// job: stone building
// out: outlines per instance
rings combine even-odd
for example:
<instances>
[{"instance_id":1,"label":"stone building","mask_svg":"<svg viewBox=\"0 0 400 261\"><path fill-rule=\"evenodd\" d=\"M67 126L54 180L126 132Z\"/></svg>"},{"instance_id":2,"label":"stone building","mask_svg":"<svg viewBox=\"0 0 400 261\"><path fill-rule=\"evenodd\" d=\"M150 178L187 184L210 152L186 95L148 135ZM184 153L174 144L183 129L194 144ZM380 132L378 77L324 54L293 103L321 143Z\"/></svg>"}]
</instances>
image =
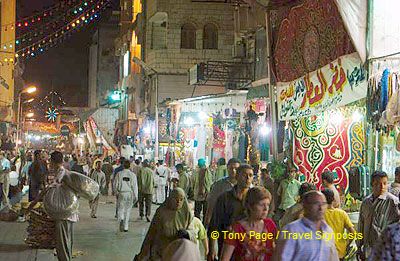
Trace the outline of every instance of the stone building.
<instances>
[{"instance_id":1,"label":"stone building","mask_svg":"<svg viewBox=\"0 0 400 261\"><path fill-rule=\"evenodd\" d=\"M89 108L98 108L107 105L107 99L111 91L114 90L118 80L118 60L115 56L114 47L114 41L119 32L119 11L110 11L109 18L99 24L98 28L92 38L92 43L89 50L89 70L88 75L89 85Z\"/></svg>"},{"instance_id":2,"label":"stone building","mask_svg":"<svg viewBox=\"0 0 400 261\"><path fill-rule=\"evenodd\" d=\"M224 61L232 60L232 49L234 42L234 7L230 4L214 2L183 0L154 0L146 2L144 28L145 26L144 51L144 62L158 72L158 103L168 99L176 99L225 92L224 86L199 86L195 87L188 85L188 71L193 65L211 60ZM142 28L137 28L139 33Z\"/></svg>"}]
</instances>

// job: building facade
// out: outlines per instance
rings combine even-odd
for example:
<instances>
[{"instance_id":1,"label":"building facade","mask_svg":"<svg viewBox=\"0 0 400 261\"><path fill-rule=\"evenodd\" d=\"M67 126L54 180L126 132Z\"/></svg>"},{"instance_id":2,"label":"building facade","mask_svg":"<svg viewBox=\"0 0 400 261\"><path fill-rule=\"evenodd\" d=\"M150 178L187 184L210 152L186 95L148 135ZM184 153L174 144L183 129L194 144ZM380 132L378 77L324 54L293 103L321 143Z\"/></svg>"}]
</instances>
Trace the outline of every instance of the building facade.
<instances>
[{"instance_id":1,"label":"building facade","mask_svg":"<svg viewBox=\"0 0 400 261\"><path fill-rule=\"evenodd\" d=\"M14 119L13 107L14 105L14 79L13 75L15 60L15 30L16 8L16 0L2 0L0 3L0 8L1 12L0 17L1 24L0 39L0 106L0 122L6 122L11 123Z\"/></svg>"},{"instance_id":2,"label":"building facade","mask_svg":"<svg viewBox=\"0 0 400 261\"><path fill-rule=\"evenodd\" d=\"M141 44L145 46L143 59L146 64L158 72L158 102L162 102L167 99L171 100L225 92L224 86L190 86L188 79L188 70L196 64L208 61L232 61L232 48L234 44L234 7L230 4L215 2L183 0L148 0L144 8L145 12L142 27L136 28L145 32Z\"/></svg>"},{"instance_id":3,"label":"building facade","mask_svg":"<svg viewBox=\"0 0 400 261\"><path fill-rule=\"evenodd\" d=\"M96 108L108 105L108 98L110 94L115 88L118 81L118 75L119 71L118 64L118 60L115 56L114 41L117 37L119 33L119 19L120 11L112 11L108 20L101 23L93 36L89 54L89 100L89 108Z\"/></svg>"}]
</instances>

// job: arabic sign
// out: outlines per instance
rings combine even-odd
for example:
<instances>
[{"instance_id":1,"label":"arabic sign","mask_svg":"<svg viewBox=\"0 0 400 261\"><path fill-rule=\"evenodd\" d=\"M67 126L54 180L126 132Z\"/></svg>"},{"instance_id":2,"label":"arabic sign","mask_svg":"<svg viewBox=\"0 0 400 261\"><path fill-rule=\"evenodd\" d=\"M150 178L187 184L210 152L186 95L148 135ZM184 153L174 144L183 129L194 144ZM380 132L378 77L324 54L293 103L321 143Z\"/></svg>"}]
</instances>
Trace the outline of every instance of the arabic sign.
<instances>
[{"instance_id":1,"label":"arabic sign","mask_svg":"<svg viewBox=\"0 0 400 261\"><path fill-rule=\"evenodd\" d=\"M291 82L278 83L278 111L280 120L289 120L307 116L315 115L326 110L342 106L366 97L367 93L367 73L357 53L343 56L323 67L317 70Z\"/></svg>"}]
</instances>

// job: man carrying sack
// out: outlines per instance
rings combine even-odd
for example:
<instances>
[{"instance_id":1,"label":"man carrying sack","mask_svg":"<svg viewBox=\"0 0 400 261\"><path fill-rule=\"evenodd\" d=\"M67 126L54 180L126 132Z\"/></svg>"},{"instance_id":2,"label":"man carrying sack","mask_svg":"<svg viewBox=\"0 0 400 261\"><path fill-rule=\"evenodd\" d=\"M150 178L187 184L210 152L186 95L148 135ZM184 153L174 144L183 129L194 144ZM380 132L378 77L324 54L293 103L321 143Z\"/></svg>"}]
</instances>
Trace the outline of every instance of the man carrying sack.
<instances>
[{"instance_id":1,"label":"man carrying sack","mask_svg":"<svg viewBox=\"0 0 400 261\"><path fill-rule=\"evenodd\" d=\"M74 213L69 217L64 219L60 219L56 220L56 248L57 256L58 260L63 261L68 261L72 259L73 232L73 224L79 220L78 213ZM56 186L61 183L63 176L68 175L69 171L65 170L62 166L63 162L63 155L60 151L56 151L51 154L50 161L50 172L54 173L55 178L54 183L50 186Z\"/></svg>"}]
</instances>

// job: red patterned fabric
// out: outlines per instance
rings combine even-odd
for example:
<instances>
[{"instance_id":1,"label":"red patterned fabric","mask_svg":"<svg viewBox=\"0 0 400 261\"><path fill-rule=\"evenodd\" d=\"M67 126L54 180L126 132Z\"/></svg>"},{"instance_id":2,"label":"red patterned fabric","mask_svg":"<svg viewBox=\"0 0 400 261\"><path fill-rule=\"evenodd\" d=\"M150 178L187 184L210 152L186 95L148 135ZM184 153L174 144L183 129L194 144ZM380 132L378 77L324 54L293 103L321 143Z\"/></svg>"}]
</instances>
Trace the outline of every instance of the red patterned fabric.
<instances>
[{"instance_id":1,"label":"red patterned fabric","mask_svg":"<svg viewBox=\"0 0 400 261\"><path fill-rule=\"evenodd\" d=\"M363 155L365 139L363 124L358 122L353 122L351 117L352 111L348 110L344 112L345 119L341 122L334 123L330 121L339 116L327 112L317 116L305 117L299 120L293 120L294 141L293 148L293 158L294 164L298 167L300 172L305 175L307 182L315 183L320 190L321 187L321 174L327 170L335 172L337 176L335 183L341 192L348 188L348 172L351 167L361 165L363 161Z\"/></svg>"},{"instance_id":2,"label":"red patterned fabric","mask_svg":"<svg viewBox=\"0 0 400 261\"><path fill-rule=\"evenodd\" d=\"M277 81L282 82L292 81L306 74L324 66L343 55L356 52L346 31L338 9L333 0L305 0L302 4L291 8L286 18L281 21L278 28L279 30L274 51L274 58Z\"/></svg>"}]
</instances>

